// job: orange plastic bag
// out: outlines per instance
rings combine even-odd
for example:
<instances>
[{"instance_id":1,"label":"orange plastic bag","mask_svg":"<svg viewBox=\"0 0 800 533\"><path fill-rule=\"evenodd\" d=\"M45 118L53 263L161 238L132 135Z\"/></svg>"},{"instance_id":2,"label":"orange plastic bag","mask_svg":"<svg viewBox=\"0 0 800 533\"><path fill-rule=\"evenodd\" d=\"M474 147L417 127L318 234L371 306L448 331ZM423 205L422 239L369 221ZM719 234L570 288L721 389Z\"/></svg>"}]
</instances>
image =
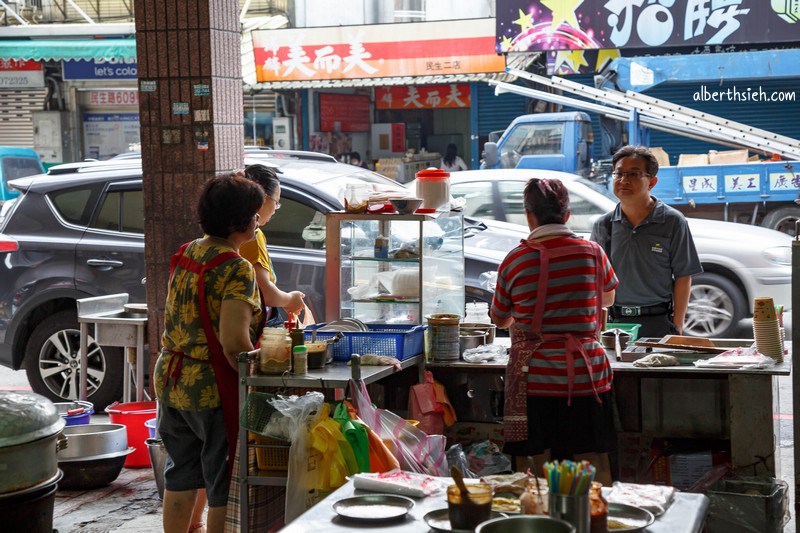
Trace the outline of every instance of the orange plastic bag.
<instances>
[{"instance_id":1,"label":"orange plastic bag","mask_svg":"<svg viewBox=\"0 0 800 533\"><path fill-rule=\"evenodd\" d=\"M369 471L375 473L382 473L401 468L399 462L395 456L391 451L375 432L359 418L355 409L349 401L342 401L343 405L347 408L347 412L352 422L362 425L366 431L367 435L369 452Z\"/></svg>"}]
</instances>

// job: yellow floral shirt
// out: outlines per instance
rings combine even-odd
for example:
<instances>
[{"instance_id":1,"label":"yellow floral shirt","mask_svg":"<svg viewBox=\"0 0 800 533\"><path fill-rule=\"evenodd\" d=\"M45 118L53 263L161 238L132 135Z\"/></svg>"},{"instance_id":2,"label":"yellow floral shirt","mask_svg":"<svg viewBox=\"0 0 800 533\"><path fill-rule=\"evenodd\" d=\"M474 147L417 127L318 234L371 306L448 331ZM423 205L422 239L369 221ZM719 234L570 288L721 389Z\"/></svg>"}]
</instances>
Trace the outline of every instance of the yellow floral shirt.
<instances>
[{"instance_id":1,"label":"yellow floral shirt","mask_svg":"<svg viewBox=\"0 0 800 533\"><path fill-rule=\"evenodd\" d=\"M155 367L154 384L156 395L163 404L182 410L193 411L219 407L221 403L213 369L209 361L211 356L200 318L198 298L198 275L178 266L175 271L169 287L165 310L165 328L162 338L163 349ZM260 302L252 264L241 258L234 258L205 273L206 304L215 333L219 339L219 319L222 300L241 300L250 304L254 312L250 327L252 339L256 337L260 311ZM186 248L184 255L204 265L218 254L234 250L224 246L201 246L196 240ZM191 358L183 357L181 376L177 383L171 378L165 387L165 375L173 358L178 357L166 350L187 354Z\"/></svg>"}]
</instances>

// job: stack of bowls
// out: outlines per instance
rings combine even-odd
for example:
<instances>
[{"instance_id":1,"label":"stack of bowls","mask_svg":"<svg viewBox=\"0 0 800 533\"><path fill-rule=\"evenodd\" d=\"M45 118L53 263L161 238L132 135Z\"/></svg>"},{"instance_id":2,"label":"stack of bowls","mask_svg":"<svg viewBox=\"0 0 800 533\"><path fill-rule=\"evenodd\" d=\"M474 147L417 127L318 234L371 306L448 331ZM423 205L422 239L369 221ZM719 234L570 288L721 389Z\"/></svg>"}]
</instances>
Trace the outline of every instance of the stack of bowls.
<instances>
[{"instance_id":1,"label":"stack of bowls","mask_svg":"<svg viewBox=\"0 0 800 533\"><path fill-rule=\"evenodd\" d=\"M757 351L762 354L772 358L778 363L783 362L784 348L784 341L781 332L780 324L776 313L773 299L769 297L763 298L755 298L754 303L753 328L754 337Z\"/></svg>"}]
</instances>

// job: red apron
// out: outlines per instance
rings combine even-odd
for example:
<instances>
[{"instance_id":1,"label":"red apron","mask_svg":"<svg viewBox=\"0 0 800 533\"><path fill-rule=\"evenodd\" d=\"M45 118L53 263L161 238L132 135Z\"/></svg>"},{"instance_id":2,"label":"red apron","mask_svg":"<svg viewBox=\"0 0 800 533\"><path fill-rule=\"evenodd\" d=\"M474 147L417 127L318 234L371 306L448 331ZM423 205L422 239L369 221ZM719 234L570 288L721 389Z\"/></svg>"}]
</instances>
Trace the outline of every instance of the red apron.
<instances>
[{"instance_id":1,"label":"red apron","mask_svg":"<svg viewBox=\"0 0 800 533\"><path fill-rule=\"evenodd\" d=\"M529 332L512 326L510 355L505 374L506 390L504 408L504 438L507 443L528 440L527 415L527 379L530 360L543 342L563 341L566 353L568 381L568 404L571 404L571 397L574 380L574 357L582 357L588 367L591 363L580 339L589 336L585 334L577 335L560 333L541 333L542 323L547 297L549 277L549 263L551 259L581 253L594 255L596 261L597 313L595 338L601 329L600 317L602 306L602 292L604 284L603 257L600 247L588 242L574 244L553 249L547 248L540 243L529 239L521 242L527 246L539 251L540 263L536 302ZM590 372L589 376L596 399L601 401Z\"/></svg>"},{"instance_id":2,"label":"red apron","mask_svg":"<svg viewBox=\"0 0 800 533\"><path fill-rule=\"evenodd\" d=\"M170 262L170 277L174 274L175 267L180 266L198 276L198 290L199 314L211 356L209 361L214 371L216 383L220 397L228 446L228 478L232 476L234 459L239 428L238 403L238 373L228 362L212 324L205 297L205 273L228 260L240 257L236 252L222 252L204 264L190 258L183 254L189 243L185 243L172 258ZM174 355L166 372L165 385L171 377L177 382L181 375L183 357L193 359L187 354L169 350Z\"/></svg>"}]
</instances>

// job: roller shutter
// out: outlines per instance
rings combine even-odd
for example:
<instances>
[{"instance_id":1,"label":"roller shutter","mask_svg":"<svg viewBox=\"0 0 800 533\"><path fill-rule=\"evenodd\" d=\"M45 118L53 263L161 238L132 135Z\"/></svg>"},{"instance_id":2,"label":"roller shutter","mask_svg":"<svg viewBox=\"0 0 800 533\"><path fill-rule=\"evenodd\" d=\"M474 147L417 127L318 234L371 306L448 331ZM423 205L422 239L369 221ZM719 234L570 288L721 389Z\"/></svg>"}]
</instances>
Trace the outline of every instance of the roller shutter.
<instances>
[{"instance_id":1,"label":"roller shutter","mask_svg":"<svg viewBox=\"0 0 800 533\"><path fill-rule=\"evenodd\" d=\"M47 92L46 88L29 88L22 90L0 90L0 145L5 146L33 147L33 128L31 114L35 111L43 110Z\"/></svg>"},{"instance_id":2,"label":"roller shutter","mask_svg":"<svg viewBox=\"0 0 800 533\"><path fill-rule=\"evenodd\" d=\"M504 130L516 118L521 115L526 114L528 98L519 95L507 93L498 96L494 95L494 87L486 83L476 83L472 85L477 88L478 120L477 135L486 136L493 131Z\"/></svg>"}]
</instances>

